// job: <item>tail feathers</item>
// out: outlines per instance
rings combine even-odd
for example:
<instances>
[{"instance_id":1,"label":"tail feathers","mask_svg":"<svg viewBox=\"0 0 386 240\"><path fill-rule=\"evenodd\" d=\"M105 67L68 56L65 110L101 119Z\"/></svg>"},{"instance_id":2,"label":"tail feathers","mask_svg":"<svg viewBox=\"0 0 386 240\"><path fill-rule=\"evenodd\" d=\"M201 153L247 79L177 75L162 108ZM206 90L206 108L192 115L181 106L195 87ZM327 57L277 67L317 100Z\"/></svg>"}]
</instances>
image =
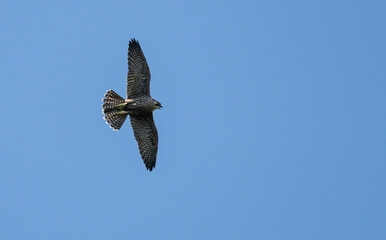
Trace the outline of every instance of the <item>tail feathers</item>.
<instances>
[{"instance_id":1,"label":"tail feathers","mask_svg":"<svg viewBox=\"0 0 386 240\"><path fill-rule=\"evenodd\" d=\"M102 105L103 109L102 113L106 114L113 111L117 105L118 105L125 102L125 100L112 90L108 90L105 95L105 99L101 100L105 103Z\"/></svg>"},{"instance_id":2,"label":"tail feathers","mask_svg":"<svg viewBox=\"0 0 386 240\"><path fill-rule=\"evenodd\" d=\"M110 127L118 131L122 126L126 119L128 114L127 113L123 114L118 113L120 112L115 112L113 113L109 113L103 118L106 119L106 124L111 124Z\"/></svg>"},{"instance_id":3,"label":"tail feathers","mask_svg":"<svg viewBox=\"0 0 386 240\"><path fill-rule=\"evenodd\" d=\"M121 104L125 102L125 100L112 90L109 90L105 95L105 99L103 99L104 104L102 106L103 108L102 113L105 114L106 123L111 125L109 126L115 130L119 130L121 128L127 117L128 113L117 107L120 103Z\"/></svg>"}]
</instances>

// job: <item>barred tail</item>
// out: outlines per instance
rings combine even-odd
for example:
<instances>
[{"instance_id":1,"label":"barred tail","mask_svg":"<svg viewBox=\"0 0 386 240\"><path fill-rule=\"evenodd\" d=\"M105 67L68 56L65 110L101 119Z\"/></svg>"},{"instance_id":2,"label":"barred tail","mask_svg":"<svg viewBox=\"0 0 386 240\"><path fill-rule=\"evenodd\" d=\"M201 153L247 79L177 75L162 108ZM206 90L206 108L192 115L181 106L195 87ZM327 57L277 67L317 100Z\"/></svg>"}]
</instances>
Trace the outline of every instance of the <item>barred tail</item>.
<instances>
[{"instance_id":1,"label":"barred tail","mask_svg":"<svg viewBox=\"0 0 386 240\"><path fill-rule=\"evenodd\" d=\"M119 108L119 104L125 103L125 100L112 90L110 90L105 94L105 98L102 101L105 103L101 106L103 107L102 113L105 114L106 123L111 124L110 127L117 131L121 128L127 117L128 113Z\"/></svg>"}]
</instances>

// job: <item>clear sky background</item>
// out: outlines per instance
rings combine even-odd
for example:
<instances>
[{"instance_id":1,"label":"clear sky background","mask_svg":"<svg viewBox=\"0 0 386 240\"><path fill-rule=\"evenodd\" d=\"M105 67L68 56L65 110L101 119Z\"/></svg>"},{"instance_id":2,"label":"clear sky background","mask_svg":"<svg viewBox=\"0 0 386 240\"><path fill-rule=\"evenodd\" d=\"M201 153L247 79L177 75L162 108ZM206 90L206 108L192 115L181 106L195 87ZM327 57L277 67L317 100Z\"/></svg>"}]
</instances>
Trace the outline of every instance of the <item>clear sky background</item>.
<instances>
[{"instance_id":1,"label":"clear sky background","mask_svg":"<svg viewBox=\"0 0 386 240\"><path fill-rule=\"evenodd\" d=\"M0 1L0 8L0 209L0 239L56 239L308 239L386 239L386 1L262 1ZM134 37L139 40L152 72L151 93L165 108L154 112L160 138L157 165L153 172L146 171L128 121L118 133L111 130L102 118L101 101L106 90L112 89L125 97L128 41Z\"/></svg>"}]
</instances>

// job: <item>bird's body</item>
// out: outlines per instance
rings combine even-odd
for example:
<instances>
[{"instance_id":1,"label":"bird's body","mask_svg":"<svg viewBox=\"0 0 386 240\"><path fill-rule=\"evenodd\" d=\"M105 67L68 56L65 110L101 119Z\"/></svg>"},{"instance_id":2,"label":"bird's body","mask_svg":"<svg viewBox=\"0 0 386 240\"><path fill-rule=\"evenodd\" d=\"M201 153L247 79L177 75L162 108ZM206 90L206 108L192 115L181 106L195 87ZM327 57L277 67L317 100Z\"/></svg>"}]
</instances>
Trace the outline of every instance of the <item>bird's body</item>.
<instances>
[{"instance_id":1,"label":"bird's body","mask_svg":"<svg viewBox=\"0 0 386 240\"><path fill-rule=\"evenodd\" d=\"M157 107L157 101L150 97L148 98L125 99L125 103L123 107L124 110L128 111L129 115L136 115L141 114L144 112L149 112L149 113L160 107L159 104Z\"/></svg>"},{"instance_id":2,"label":"bird's body","mask_svg":"<svg viewBox=\"0 0 386 240\"><path fill-rule=\"evenodd\" d=\"M104 104L102 106L106 121L115 130L119 130L129 114L135 138L138 144L141 155L147 169L151 171L155 166L158 147L158 134L154 123L152 111L162 108L161 104L150 96L150 71L143 53L138 42L134 38L129 42L128 61L129 69L127 77L127 99L124 99L112 90L107 91L103 100Z\"/></svg>"}]
</instances>

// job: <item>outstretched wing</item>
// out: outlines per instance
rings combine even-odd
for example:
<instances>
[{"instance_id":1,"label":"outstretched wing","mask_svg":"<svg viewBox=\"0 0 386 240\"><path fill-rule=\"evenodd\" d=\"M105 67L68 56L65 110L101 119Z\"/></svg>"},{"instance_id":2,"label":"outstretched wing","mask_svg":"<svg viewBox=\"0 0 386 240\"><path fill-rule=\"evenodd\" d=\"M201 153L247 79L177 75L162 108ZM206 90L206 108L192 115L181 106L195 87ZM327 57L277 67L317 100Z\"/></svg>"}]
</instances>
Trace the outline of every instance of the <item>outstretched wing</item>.
<instances>
[{"instance_id":1,"label":"outstretched wing","mask_svg":"<svg viewBox=\"0 0 386 240\"><path fill-rule=\"evenodd\" d=\"M127 77L127 98L135 98L139 97L146 96L150 97L150 71L145 57L137 40L131 39L129 43L128 58L128 67L129 69Z\"/></svg>"},{"instance_id":2,"label":"outstretched wing","mask_svg":"<svg viewBox=\"0 0 386 240\"><path fill-rule=\"evenodd\" d=\"M152 113L144 113L146 114L136 115L130 116L131 123L136 141L137 141L141 156L147 169L151 171L155 167L158 145L158 135L156 127L154 121Z\"/></svg>"}]
</instances>

